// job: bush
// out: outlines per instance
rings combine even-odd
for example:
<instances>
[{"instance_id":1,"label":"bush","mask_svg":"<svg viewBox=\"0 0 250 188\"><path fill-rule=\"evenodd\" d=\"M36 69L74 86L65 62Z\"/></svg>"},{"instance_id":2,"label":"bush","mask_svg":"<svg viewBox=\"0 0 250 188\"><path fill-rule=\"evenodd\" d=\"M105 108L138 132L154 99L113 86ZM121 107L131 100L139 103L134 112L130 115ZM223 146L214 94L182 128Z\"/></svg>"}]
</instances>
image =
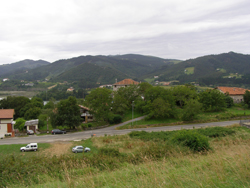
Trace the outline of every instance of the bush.
<instances>
[{"instance_id":1,"label":"bush","mask_svg":"<svg viewBox=\"0 0 250 188\"><path fill-rule=\"evenodd\" d=\"M16 120L16 124L15 122L14 128L19 130L20 132L23 131L26 120L22 119L24 118L19 118L17 119Z\"/></svg>"},{"instance_id":2,"label":"bush","mask_svg":"<svg viewBox=\"0 0 250 188\"><path fill-rule=\"evenodd\" d=\"M83 124L82 122L81 127L83 129L88 127L88 124Z\"/></svg>"},{"instance_id":3,"label":"bush","mask_svg":"<svg viewBox=\"0 0 250 188\"><path fill-rule=\"evenodd\" d=\"M211 127L213 128L197 129L197 132L203 135L210 137L221 137L234 134L235 132L234 130L223 127Z\"/></svg>"},{"instance_id":4,"label":"bush","mask_svg":"<svg viewBox=\"0 0 250 188\"><path fill-rule=\"evenodd\" d=\"M122 118L119 114L115 114L114 118L113 119L114 124L117 124L122 122Z\"/></svg>"},{"instance_id":5,"label":"bush","mask_svg":"<svg viewBox=\"0 0 250 188\"><path fill-rule=\"evenodd\" d=\"M235 117L235 115L231 113L225 112L227 113L222 113L218 115L216 115L217 120L218 119L223 119L221 120L225 119L229 119Z\"/></svg>"},{"instance_id":6,"label":"bush","mask_svg":"<svg viewBox=\"0 0 250 188\"><path fill-rule=\"evenodd\" d=\"M87 126L89 127L92 127L92 124L90 123L89 122Z\"/></svg>"},{"instance_id":7,"label":"bush","mask_svg":"<svg viewBox=\"0 0 250 188\"><path fill-rule=\"evenodd\" d=\"M64 130L64 127L62 126L57 126L58 129L63 130Z\"/></svg>"},{"instance_id":8,"label":"bush","mask_svg":"<svg viewBox=\"0 0 250 188\"><path fill-rule=\"evenodd\" d=\"M45 126L45 122L44 121L39 119L38 126L38 128L41 128Z\"/></svg>"},{"instance_id":9,"label":"bush","mask_svg":"<svg viewBox=\"0 0 250 188\"><path fill-rule=\"evenodd\" d=\"M110 116L108 120L109 123L112 124L117 124L121 122L122 121L122 117L118 114L114 114L110 115Z\"/></svg>"},{"instance_id":10,"label":"bush","mask_svg":"<svg viewBox=\"0 0 250 188\"><path fill-rule=\"evenodd\" d=\"M211 149L208 142L208 138L206 136L202 135L195 131L186 130L182 130L182 131L175 132L177 133L173 135L172 140L174 143L181 144L181 145L189 147L191 150L196 151L205 151Z\"/></svg>"}]
</instances>

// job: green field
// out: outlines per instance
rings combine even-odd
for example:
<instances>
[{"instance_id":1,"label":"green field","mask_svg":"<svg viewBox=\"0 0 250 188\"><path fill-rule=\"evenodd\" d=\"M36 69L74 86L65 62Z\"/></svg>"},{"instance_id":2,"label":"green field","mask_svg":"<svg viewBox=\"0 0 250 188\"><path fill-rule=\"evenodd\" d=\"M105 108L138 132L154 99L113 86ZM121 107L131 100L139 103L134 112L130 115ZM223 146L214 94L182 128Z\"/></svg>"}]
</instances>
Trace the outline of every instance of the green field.
<instances>
[{"instance_id":1,"label":"green field","mask_svg":"<svg viewBox=\"0 0 250 188\"><path fill-rule=\"evenodd\" d=\"M3 98L7 97L8 96L24 96L30 98L31 98L39 93L37 92L39 91L0 91L0 97Z\"/></svg>"},{"instance_id":2,"label":"green field","mask_svg":"<svg viewBox=\"0 0 250 188\"><path fill-rule=\"evenodd\" d=\"M190 75L190 74L194 74L194 67L189 67L185 69L185 74Z\"/></svg>"},{"instance_id":3,"label":"green field","mask_svg":"<svg viewBox=\"0 0 250 188\"><path fill-rule=\"evenodd\" d=\"M240 74L230 73L229 75L225 76L222 77L224 78L242 78L242 75Z\"/></svg>"}]
</instances>

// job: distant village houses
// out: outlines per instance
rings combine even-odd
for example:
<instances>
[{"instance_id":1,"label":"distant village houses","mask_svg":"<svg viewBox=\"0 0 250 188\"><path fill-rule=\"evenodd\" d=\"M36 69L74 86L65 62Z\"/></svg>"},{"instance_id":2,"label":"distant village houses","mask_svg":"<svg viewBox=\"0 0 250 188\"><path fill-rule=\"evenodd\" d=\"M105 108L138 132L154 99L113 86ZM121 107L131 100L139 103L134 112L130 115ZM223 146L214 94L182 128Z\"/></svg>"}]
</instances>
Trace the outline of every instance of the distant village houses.
<instances>
[{"instance_id":1,"label":"distant village houses","mask_svg":"<svg viewBox=\"0 0 250 188\"><path fill-rule=\"evenodd\" d=\"M71 87L67 89L67 92L73 92L74 88L72 87Z\"/></svg>"},{"instance_id":2,"label":"distant village houses","mask_svg":"<svg viewBox=\"0 0 250 188\"><path fill-rule=\"evenodd\" d=\"M8 78L4 78L3 81L3 82L8 81L10 80Z\"/></svg>"},{"instance_id":3,"label":"distant village houses","mask_svg":"<svg viewBox=\"0 0 250 188\"><path fill-rule=\"evenodd\" d=\"M34 85L34 83L26 83L25 86L28 86L33 87Z\"/></svg>"},{"instance_id":4,"label":"distant village houses","mask_svg":"<svg viewBox=\"0 0 250 188\"><path fill-rule=\"evenodd\" d=\"M106 84L108 85L103 85L99 86L99 88L110 87L112 87L112 84Z\"/></svg>"}]
</instances>

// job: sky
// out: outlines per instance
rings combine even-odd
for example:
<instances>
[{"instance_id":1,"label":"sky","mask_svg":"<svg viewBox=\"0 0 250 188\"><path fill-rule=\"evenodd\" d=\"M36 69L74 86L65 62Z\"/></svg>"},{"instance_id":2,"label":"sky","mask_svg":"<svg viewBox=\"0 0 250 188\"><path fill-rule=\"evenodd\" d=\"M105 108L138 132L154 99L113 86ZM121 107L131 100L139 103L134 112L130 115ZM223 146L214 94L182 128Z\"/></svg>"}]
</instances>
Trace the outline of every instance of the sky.
<instances>
[{"instance_id":1,"label":"sky","mask_svg":"<svg viewBox=\"0 0 250 188\"><path fill-rule=\"evenodd\" d=\"M67 59L84 55L109 55L136 54L156 56L167 59L175 59L184 60L212 54L226 53L231 51L244 54L249 54L250 48L250 0L244 0L128 0L9 0L1 2L0 11L0 65L12 63L27 59L37 60L41 59L50 62L54 62L60 59Z\"/></svg>"}]
</instances>

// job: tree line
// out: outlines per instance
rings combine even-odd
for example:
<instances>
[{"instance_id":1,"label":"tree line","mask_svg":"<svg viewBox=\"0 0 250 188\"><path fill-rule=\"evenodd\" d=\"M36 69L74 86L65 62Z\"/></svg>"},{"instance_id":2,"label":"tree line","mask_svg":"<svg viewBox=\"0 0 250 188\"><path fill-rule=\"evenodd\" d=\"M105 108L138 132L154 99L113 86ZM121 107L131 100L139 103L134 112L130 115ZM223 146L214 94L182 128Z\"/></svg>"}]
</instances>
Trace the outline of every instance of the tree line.
<instances>
[{"instance_id":1,"label":"tree line","mask_svg":"<svg viewBox=\"0 0 250 188\"><path fill-rule=\"evenodd\" d=\"M72 129L80 125L82 121L80 114L80 109L79 104L86 106L90 109L90 113L94 115L95 121L105 122L109 124L117 123L121 122L125 113L131 110L132 105L137 112L147 116L148 119L171 118L181 119L185 121L194 120L198 113L220 111L226 108L230 108L233 104L233 100L229 95L225 95L217 90L213 89L208 90L198 93L196 87L189 85L172 87L170 90L159 86L155 87L147 83L142 83L138 85L131 85L127 87L121 88L116 92L106 88L97 88L93 90L86 96L85 100L80 100L73 96L71 96L58 102L54 99L52 99L45 105L43 105L43 100L38 97L34 97L31 99L24 97L19 97L9 96L1 101L0 102L0 108L7 109L15 109L14 119L18 123L21 118L21 123L16 125L16 128L22 129L24 127L19 125L29 119L39 119L39 126L42 127L49 120L53 128L54 127L62 127L68 129ZM250 92L246 92L244 96L245 102L250 108Z\"/></svg>"}]
</instances>

